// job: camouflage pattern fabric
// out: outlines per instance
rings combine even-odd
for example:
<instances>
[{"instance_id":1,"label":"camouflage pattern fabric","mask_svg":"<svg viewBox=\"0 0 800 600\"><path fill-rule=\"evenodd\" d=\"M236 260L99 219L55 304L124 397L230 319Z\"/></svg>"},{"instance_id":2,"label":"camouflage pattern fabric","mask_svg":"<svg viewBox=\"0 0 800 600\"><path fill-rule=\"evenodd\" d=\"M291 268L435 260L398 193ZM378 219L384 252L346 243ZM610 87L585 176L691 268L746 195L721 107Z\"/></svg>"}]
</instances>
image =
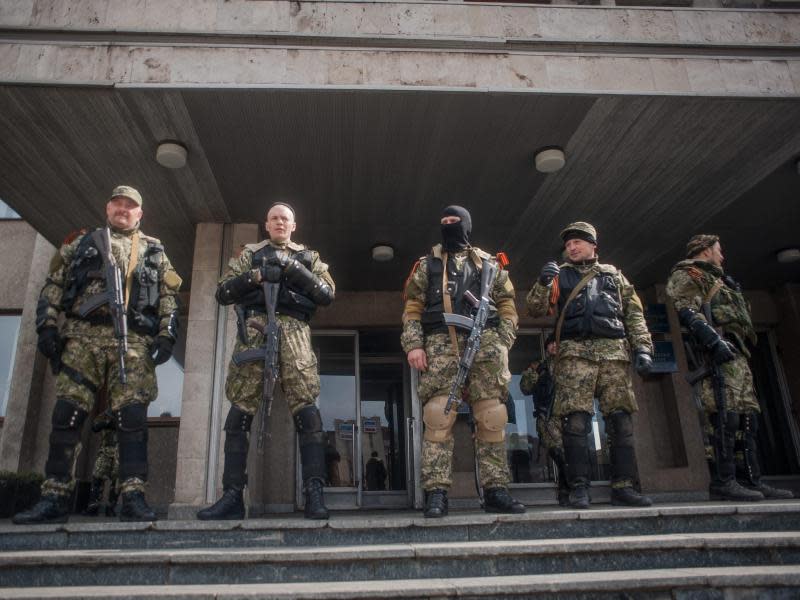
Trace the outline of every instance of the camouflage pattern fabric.
<instances>
[{"instance_id":1,"label":"camouflage pattern fabric","mask_svg":"<svg viewBox=\"0 0 800 600\"><path fill-rule=\"evenodd\" d=\"M62 356L62 363L72 368L99 388L107 385L111 409L115 411L129 404L138 403L148 404L157 397L158 389L155 371L155 365L148 351L148 346L138 341L129 345L125 360L128 383L123 386L119 381L118 349L112 325L93 325L90 329L93 333L92 337L87 339L68 338ZM70 400L88 412L92 410L95 400L95 394L84 385L76 382L62 370L56 378L56 395Z\"/></svg>"},{"instance_id":2,"label":"camouflage pattern fabric","mask_svg":"<svg viewBox=\"0 0 800 600\"><path fill-rule=\"evenodd\" d=\"M61 301L73 259L80 243L86 233L83 233L63 244L51 262L47 279L40 295L40 302L44 301L47 305L46 318L41 326L56 326L61 309ZM162 254L162 260L158 266L159 286L159 335L171 338L168 328L172 315L178 311L177 296L182 280L175 271L166 255ZM111 230L112 252L125 277L130 259L133 235L139 228L126 231ZM97 332L89 322L75 318L67 318L61 331L62 338L91 339ZM105 280L101 278L91 279L82 294L77 297L74 305L78 306L89 297L105 291ZM129 330L129 342L149 345L152 341L151 337ZM140 233L139 248L140 261L147 248L147 241L161 243L156 239ZM91 316L107 316L109 312L107 306L101 306Z\"/></svg>"},{"instance_id":3,"label":"camouflage pattern fabric","mask_svg":"<svg viewBox=\"0 0 800 600\"><path fill-rule=\"evenodd\" d=\"M556 391L554 412L557 417L562 417L574 412L594 413L594 398L598 399L600 410L604 416L619 410L634 413L638 408L633 392L629 361L602 360L596 361L570 356L559 359L555 372L556 376L555 383Z\"/></svg>"},{"instance_id":4,"label":"camouflage pattern fabric","mask_svg":"<svg viewBox=\"0 0 800 600\"><path fill-rule=\"evenodd\" d=\"M631 350L642 349L653 355L653 346L651 337L646 325L642 304L633 286L622 273L613 266L595 262L584 265L562 264L561 269L573 268L583 276L590 271L609 273L613 274L622 299L623 320L627 337L622 339L612 339L595 337L583 339L571 339L561 340L558 351L558 358L569 357L581 358L592 361L630 361ZM539 318L554 313L557 308L551 301L553 281L545 287L537 279L526 298L527 307L531 316Z\"/></svg>"},{"instance_id":5,"label":"camouflage pattern fabric","mask_svg":"<svg viewBox=\"0 0 800 600\"><path fill-rule=\"evenodd\" d=\"M720 366L725 382L725 388L726 410L739 413L755 412L760 413L760 407L754 391L752 374L746 358L738 354L735 359ZM717 412L712 383L710 378L705 378L696 385L703 410L708 414L713 414Z\"/></svg>"},{"instance_id":6,"label":"camouflage pattern fabric","mask_svg":"<svg viewBox=\"0 0 800 600\"><path fill-rule=\"evenodd\" d=\"M286 315L276 315L281 329L279 381L291 413L295 414L305 406L313 405L320 392L320 379L317 367L317 359L312 349L310 328L308 323ZM226 396L229 401L248 414L255 414L260 404L263 390L263 362L255 362L237 366L232 360L229 365L226 383ZM246 245L240 255L230 260L227 269L219 281L220 284L253 269L254 245ZM323 279L335 293L335 284L328 270L328 265L321 260L317 252L312 251L311 272ZM248 327L248 338L245 344L237 337L234 353L263 346L264 340L263 335L252 327ZM287 254L304 250L305 246L292 242L281 244L266 242ZM250 318L263 324L267 322L266 315L257 315Z\"/></svg>"},{"instance_id":7,"label":"camouflage pattern fabric","mask_svg":"<svg viewBox=\"0 0 800 600\"><path fill-rule=\"evenodd\" d=\"M487 328L482 336L481 345L470 373L465 389L459 390L459 396L471 405L482 399L506 399L511 375L508 366L508 351L515 339L518 319L514 302L514 289L506 271L500 270L490 293L497 307L500 324L497 328ZM428 281L427 257L423 257L412 271L404 289L405 305L401 343L405 352L422 347L427 355L428 369L419 375L418 395L424 406L433 396L447 395L457 373L459 357L455 355L449 334L438 333L425 336L419 319L425 307ZM448 490L452 482L453 440L441 443L424 440L422 455L422 487L426 490L438 488ZM480 483L482 487L506 487L510 480L506 447L505 442L493 443L477 440L476 445ZM490 256L476 248L453 254L457 271L461 271L466 260L476 261ZM459 352L463 351L467 332L457 331Z\"/></svg>"},{"instance_id":8,"label":"camouflage pattern fabric","mask_svg":"<svg viewBox=\"0 0 800 600\"><path fill-rule=\"evenodd\" d=\"M101 432L101 443L96 456L92 477L95 479L107 479L114 482L118 477L118 450L115 430L106 429Z\"/></svg>"},{"instance_id":9,"label":"camouflage pattern fabric","mask_svg":"<svg viewBox=\"0 0 800 600\"><path fill-rule=\"evenodd\" d=\"M279 358L280 371L279 381L291 413L295 414L304 407L313 405L320 392L320 379L317 366L317 360L312 348L310 328L308 324L286 315L276 315L281 331ZM227 399L246 413L253 415L257 412L262 399L264 366L262 361L248 363L238 366L231 360L229 365L225 391ZM264 343L264 336L255 329L248 327L248 344L243 344L238 338L234 350L234 354L247 349L261 347ZM262 323L266 323L266 316L250 317Z\"/></svg>"},{"instance_id":10,"label":"camouflage pattern fabric","mask_svg":"<svg viewBox=\"0 0 800 600\"><path fill-rule=\"evenodd\" d=\"M536 430L541 444L545 449L558 448L562 446L562 434L560 420L551 413L550 419L547 419L534 415L536 422ZM521 373L520 384L520 389L523 395L532 395L536 392L536 387L539 377L538 370L540 362L533 363ZM547 368L551 368L552 362L547 360ZM534 400L538 403L538 398Z\"/></svg>"}]
</instances>

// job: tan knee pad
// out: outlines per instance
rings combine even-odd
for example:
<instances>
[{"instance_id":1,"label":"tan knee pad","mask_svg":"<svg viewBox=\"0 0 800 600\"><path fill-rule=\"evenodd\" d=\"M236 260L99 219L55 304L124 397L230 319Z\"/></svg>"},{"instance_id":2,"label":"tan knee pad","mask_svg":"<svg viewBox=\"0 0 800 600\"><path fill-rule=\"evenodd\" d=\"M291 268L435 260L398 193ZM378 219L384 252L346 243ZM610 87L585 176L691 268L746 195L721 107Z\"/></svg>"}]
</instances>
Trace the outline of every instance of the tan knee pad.
<instances>
[{"instance_id":1,"label":"tan knee pad","mask_svg":"<svg viewBox=\"0 0 800 600\"><path fill-rule=\"evenodd\" d=\"M497 399L478 400L472 408L476 424L476 438L483 441L490 442L502 442L505 438L505 426L508 421L508 415L506 406Z\"/></svg>"},{"instance_id":2,"label":"tan knee pad","mask_svg":"<svg viewBox=\"0 0 800 600\"><path fill-rule=\"evenodd\" d=\"M436 442L443 442L452 438L452 429L457 416L457 410L451 410L446 416L444 410L447 400L447 396L435 396L426 403L423 408L423 421L425 425L424 438L426 440Z\"/></svg>"}]
</instances>

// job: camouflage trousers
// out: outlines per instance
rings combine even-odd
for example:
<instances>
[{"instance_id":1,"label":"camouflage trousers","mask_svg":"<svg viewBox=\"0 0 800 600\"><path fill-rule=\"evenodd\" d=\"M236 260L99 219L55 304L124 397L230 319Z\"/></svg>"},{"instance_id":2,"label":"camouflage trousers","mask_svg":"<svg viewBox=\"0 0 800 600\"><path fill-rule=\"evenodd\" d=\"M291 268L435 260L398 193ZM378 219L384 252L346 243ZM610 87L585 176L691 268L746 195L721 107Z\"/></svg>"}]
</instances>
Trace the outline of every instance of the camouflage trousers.
<instances>
[{"instance_id":1,"label":"camouflage trousers","mask_svg":"<svg viewBox=\"0 0 800 600\"><path fill-rule=\"evenodd\" d=\"M629 362L614 360L594 361L572 356L559 357L555 372L555 383L556 393L554 405L555 417L562 417L575 412L586 412L593 415L594 409L594 398L598 399L600 410L604 416L616 411L634 412L638 409L633 390Z\"/></svg>"},{"instance_id":2,"label":"camouflage trousers","mask_svg":"<svg viewBox=\"0 0 800 600\"><path fill-rule=\"evenodd\" d=\"M508 367L508 350L494 329L488 329L483 335L482 342L465 387L459 394L471 405L480 400L497 398L501 400L506 398L511 377ZM453 352L449 334L431 334L424 339L428 365L427 371L420 373L418 394L424 406L434 396L447 395L458 370L458 359ZM421 476L423 490L430 490L438 488L448 490L452 483L452 469L454 441L436 442L423 440ZM481 487L506 487L510 479L505 441L492 443L476 440L476 451ZM462 343L465 337L459 336Z\"/></svg>"},{"instance_id":3,"label":"camouflage trousers","mask_svg":"<svg viewBox=\"0 0 800 600\"><path fill-rule=\"evenodd\" d=\"M320 379L317 366L317 358L311 346L311 337L310 328L307 323L288 316L278 315L281 332L279 358L279 381L291 413L295 414L304 407L313 405L320 392ZM226 382L226 397L234 405L244 412L253 415L257 412L262 400L264 361L251 362L237 366L231 359ZM237 337L234 354L248 349L261 347L264 343L264 336L254 328L248 328L248 340L245 344ZM265 317L252 317L263 324L267 321Z\"/></svg>"},{"instance_id":4,"label":"camouflage trousers","mask_svg":"<svg viewBox=\"0 0 800 600\"><path fill-rule=\"evenodd\" d=\"M111 481L118 479L118 450L116 444L112 445L101 445L96 456L92 475L93 479L107 479Z\"/></svg>"},{"instance_id":5,"label":"camouflage trousers","mask_svg":"<svg viewBox=\"0 0 800 600\"><path fill-rule=\"evenodd\" d=\"M751 412L760 413L760 407L754 391L753 378L746 357L737 354L734 360L722 364L721 369L725 382L725 390L726 410L739 413L746 413ZM715 414L717 411L711 379L707 377L694 387L699 396L702 407L707 414Z\"/></svg>"},{"instance_id":6,"label":"camouflage trousers","mask_svg":"<svg viewBox=\"0 0 800 600\"><path fill-rule=\"evenodd\" d=\"M552 414L548 420L543 417L537 417L536 422L536 428L541 444L545 449L558 448L562 447L562 433L560 420L554 416Z\"/></svg>"},{"instance_id":7,"label":"camouflage trousers","mask_svg":"<svg viewBox=\"0 0 800 600\"><path fill-rule=\"evenodd\" d=\"M158 395L155 367L146 340L130 340L125 359L128 384L122 385L119 381L119 369L117 345L111 327L103 328L109 335L68 338L61 357L62 363L79 373L98 388L107 387L109 403L112 409L116 411L129 404L141 403L148 404ZM62 370L56 378L56 396L67 399L88 412L92 411L96 398L95 393L84 385L75 381ZM49 477L42 483L42 494L70 496L74 487L74 480L71 476L67 482ZM145 491L145 482L139 478L133 477L121 483L121 491ZM78 444L73 455L77 458L80 453L82 444Z\"/></svg>"},{"instance_id":8,"label":"camouflage trousers","mask_svg":"<svg viewBox=\"0 0 800 600\"><path fill-rule=\"evenodd\" d=\"M149 404L158 394L155 367L146 343L130 343L125 358L127 377L127 385L122 385L119 380L119 366L117 344L113 337L73 338L68 339L62 354L62 363L80 374L98 388L107 387L110 407L115 412L125 405L139 403ZM56 378L56 396L68 399L89 413L95 404L95 393L84 385L73 380L63 369Z\"/></svg>"}]
</instances>

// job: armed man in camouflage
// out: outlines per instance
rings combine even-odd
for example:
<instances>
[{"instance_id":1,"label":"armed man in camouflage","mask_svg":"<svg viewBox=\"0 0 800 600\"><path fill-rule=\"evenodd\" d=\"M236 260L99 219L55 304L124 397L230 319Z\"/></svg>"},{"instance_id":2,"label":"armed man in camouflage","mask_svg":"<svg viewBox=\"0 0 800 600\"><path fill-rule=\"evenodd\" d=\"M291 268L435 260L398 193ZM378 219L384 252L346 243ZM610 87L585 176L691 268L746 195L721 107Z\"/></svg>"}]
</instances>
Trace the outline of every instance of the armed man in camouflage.
<instances>
[{"instance_id":1,"label":"armed man in camouflage","mask_svg":"<svg viewBox=\"0 0 800 600\"><path fill-rule=\"evenodd\" d=\"M522 395L532 395L534 407L533 415L536 421L536 427L540 442L540 446L545 448L556 466L556 474L558 487L557 496L559 505L567 507L569 496L569 487L566 480L565 462L560 421L553 414L555 387L553 368L557 349L554 335L550 334L545 341L545 350L546 354L543 360L534 362L522 372L519 385Z\"/></svg>"},{"instance_id":2,"label":"armed man in camouflage","mask_svg":"<svg viewBox=\"0 0 800 600\"><path fill-rule=\"evenodd\" d=\"M631 414L637 410L630 373L631 355L633 351L635 370L641 375L647 375L652 367L653 344L645 323L642 305L633 287L615 266L599 263L597 255L597 233L593 226L584 222L574 222L560 233L568 260L559 266L555 261L546 263L527 297L527 308L534 318L557 313L556 338L558 349L555 370L555 415L561 418L567 478L570 489L569 504L577 508L589 508L590 469L587 437L590 431L595 397L606 420L611 454L611 500L615 505L648 506L653 502L635 489L636 467Z\"/></svg>"},{"instance_id":3,"label":"armed man in camouflage","mask_svg":"<svg viewBox=\"0 0 800 600\"><path fill-rule=\"evenodd\" d=\"M117 490L118 468L118 448L116 432L116 422L113 414L109 409L100 414L93 420L91 428L94 433L100 433L101 439L94 465L88 505L83 514L90 516L97 516L102 503L105 481L109 481L109 489L108 504L105 510L106 516L116 516L115 508L118 496Z\"/></svg>"},{"instance_id":4,"label":"armed man in camouflage","mask_svg":"<svg viewBox=\"0 0 800 600\"><path fill-rule=\"evenodd\" d=\"M124 356L128 383L120 382L119 348L108 304L103 304L83 317L79 315L83 303L107 292L101 252L102 229L70 236L55 255L37 307L38 348L59 371L56 380L56 402L52 417L52 429L41 499L33 508L14 517L14 523L66 522L69 510L68 502L73 488L74 460L84 421L94 405L98 389L105 386L118 430L120 490L123 502L120 521L152 521L157 517L146 503L144 493L148 470L147 447L147 406L157 395L155 367L169 360L178 335L177 294L182 281L167 258L160 240L141 233L142 197L138 191L128 186L114 188L106 207L113 256L122 272L128 327L128 349ZM60 331L57 322L62 312L66 318Z\"/></svg>"},{"instance_id":5,"label":"armed man in camouflage","mask_svg":"<svg viewBox=\"0 0 800 600\"><path fill-rule=\"evenodd\" d=\"M757 501L766 498L793 498L791 491L773 488L762 481L757 452L757 432L760 409L753 387L753 378L747 362L751 354L746 343L755 344L757 339L750 315L750 308L738 283L722 271L723 257L718 235L701 235L691 237L687 246L686 259L674 265L666 290L673 303L682 324L688 330L701 354L720 367L724 382L724 418L720 418L710 373L694 386L706 415L708 440L707 455L711 472L710 495L715 499ZM708 322L702 310L704 303L709 303L712 323ZM690 365L697 369L703 365Z\"/></svg>"},{"instance_id":6,"label":"armed man in camouflage","mask_svg":"<svg viewBox=\"0 0 800 600\"><path fill-rule=\"evenodd\" d=\"M231 259L217 289L216 298L221 305L236 304L239 325L234 354L262 347L265 343L263 331L267 322L264 292L260 282L280 283L275 314L280 327L280 382L299 437L305 500L305 518L326 520L330 514L324 504L323 489L326 476L325 440L320 413L315 403L321 389L316 357L312 349L309 322L317 307L329 305L334 299L335 286L326 263L322 262L317 252L290 240L296 228L295 213L287 203L276 203L267 212L265 227L270 239L255 244L247 244L238 257ZM264 383L264 360L237 365L233 359L229 366L226 384L226 397L232 404L224 425L226 436L222 497L213 505L196 513L199 519L243 519L245 515L243 489L247 483L246 466L251 425L261 402Z\"/></svg>"},{"instance_id":7,"label":"armed man in camouflage","mask_svg":"<svg viewBox=\"0 0 800 600\"><path fill-rule=\"evenodd\" d=\"M405 286L405 305L401 343L411 367L420 371L418 394L423 404L424 437L422 455L422 486L426 493L425 517L444 517L448 512L447 493L452 482L452 465L454 442L452 431L457 415L456 406L446 415L445 407L449 392L457 373L459 360L467 336L466 332L449 330L443 319L443 311L470 316L472 307L464 296L468 290L479 299L483 261L494 261L490 255L470 245L471 217L467 210L459 206L449 206L443 210L441 221L442 244L438 244L415 264ZM486 329L464 390L459 390L459 398L465 397L472 409L476 423L476 445L480 484L484 490L485 511L489 512L522 513L526 508L510 496L507 489L510 477L505 444L505 427L508 417L504 402L511 377L508 367L508 351L515 339L518 319L514 302L514 289L506 271L500 270L490 293L491 305Z\"/></svg>"}]
</instances>

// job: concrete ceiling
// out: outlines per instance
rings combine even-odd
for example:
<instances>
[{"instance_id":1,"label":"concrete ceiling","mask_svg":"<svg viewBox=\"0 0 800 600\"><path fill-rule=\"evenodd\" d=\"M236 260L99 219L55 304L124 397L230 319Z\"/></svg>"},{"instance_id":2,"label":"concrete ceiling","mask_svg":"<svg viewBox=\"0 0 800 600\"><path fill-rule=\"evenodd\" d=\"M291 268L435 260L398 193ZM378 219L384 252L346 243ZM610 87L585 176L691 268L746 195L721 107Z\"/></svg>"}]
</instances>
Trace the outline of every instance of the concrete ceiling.
<instances>
[{"instance_id":1,"label":"concrete ceiling","mask_svg":"<svg viewBox=\"0 0 800 600\"><path fill-rule=\"evenodd\" d=\"M768 287L800 278L800 266L777 265L773 253L782 247L799 246L800 181L793 163L800 154L800 101L677 97L609 97L522 94L238 89L131 89L5 86L0 89L0 197L55 244L73 229L101 222L107 193L123 181L140 189L145 197L144 231L162 238L179 273L189 280L196 222L261 222L266 205L286 199L298 208L297 240L318 249L331 268L340 290L399 290L412 262L437 240L439 210L448 203L461 203L473 212L475 244L490 250L505 250L512 259L512 278L521 290L529 285L542 263L558 253L558 230L570 220L589 220L599 228L601 259L618 264L640 288L664 280L689 236L698 231L721 232L731 269L749 287ZM189 164L183 169L171 171L155 163L155 148L161 140L179 140L189 148ZM568 165L556 174L543 175L532 169L534 151L554 144L566 149ZM376 243L391 243L397 253L392 263L373 263L369 249Z\"/></svg>"}]
</instances>

